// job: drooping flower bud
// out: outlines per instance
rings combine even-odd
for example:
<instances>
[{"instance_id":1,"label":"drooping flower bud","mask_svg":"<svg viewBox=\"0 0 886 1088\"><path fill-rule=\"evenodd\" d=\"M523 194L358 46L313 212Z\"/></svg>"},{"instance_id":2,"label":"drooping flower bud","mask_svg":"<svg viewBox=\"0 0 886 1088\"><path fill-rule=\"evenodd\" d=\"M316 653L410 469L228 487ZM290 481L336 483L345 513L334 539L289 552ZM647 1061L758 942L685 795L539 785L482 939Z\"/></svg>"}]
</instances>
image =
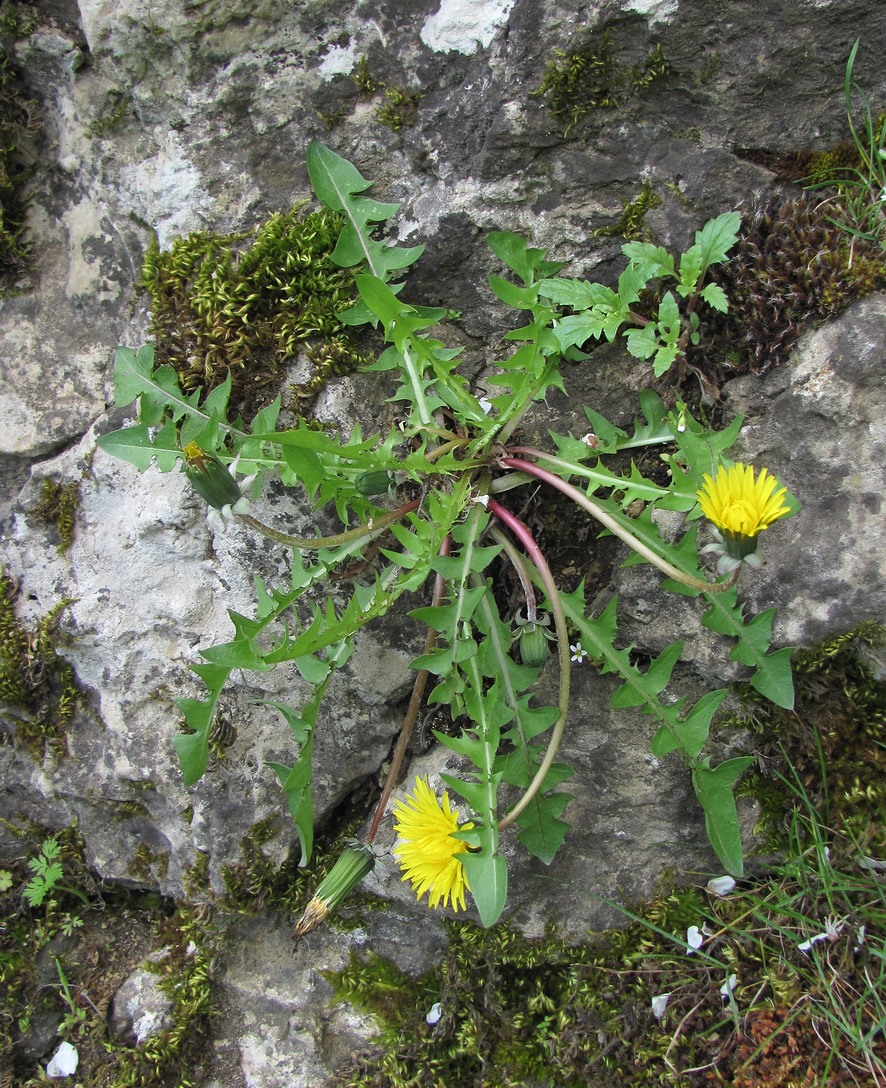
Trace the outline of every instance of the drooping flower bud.
<instances>
[{"instance_id":1,"label":"drooping flower bud","mask_svg":"<svg viewBox=\"0 0 886 1088\"><path fill-rule=\"evenodd\" d=\"M194 442L186 444L183 450L186 462L185 473L194 488L210 507L220 510L227 506L234 506L242 496L242 491L229 469L216 455L207 452Z\"/></svg>"},{"instance_id":2,"label":"drooping flower bud","mask_svg":"<svg viewBox=\"0 0 886 1088\"><path fill-rule=\"evenodd\" d=\"M228 467L214 454L206 452L195 442L190 442L184 448L185 463L184 471L193 487L210 507L207 519L211 526L223 529L227 519L233 519L234 514L243 514L249 509L250 503L246 493L256 478L256 473L237 483L236 468L239 456Z\"/></svg>"}]
</instances>

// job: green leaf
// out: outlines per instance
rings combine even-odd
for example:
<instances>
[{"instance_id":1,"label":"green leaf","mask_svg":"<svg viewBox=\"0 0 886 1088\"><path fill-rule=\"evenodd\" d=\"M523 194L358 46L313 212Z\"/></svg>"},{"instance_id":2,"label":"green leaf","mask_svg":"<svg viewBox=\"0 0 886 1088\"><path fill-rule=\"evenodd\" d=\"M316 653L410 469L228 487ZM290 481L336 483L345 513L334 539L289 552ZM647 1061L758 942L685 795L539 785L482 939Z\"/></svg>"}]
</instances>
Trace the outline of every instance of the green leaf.
<instances>
[{"instance_id":1,"label":"green leaf","mask_svg":"<svg viewBox=\"0 0 886 1088\"><path fill-rule=\"evenodd\" d=\"M713 717L728 693L728 689L719 689L703 696L691 711L682 718L672 719L658 730L651 742L651 750L653 755L660 758L677 749L682 749L692 759L697 758L707 741Z\"/></svg>"},{"instance_id":2,"label":"green leaf","mask_svg":"<svg viewBox=\"0 0 886 1088\"><path fill-rule=\"evenodd\" d=\"M730 655L731 659L755 670L749 681L754 688L776 705L785 709L793 709L794 692L791 668L791 648L784 648L768 653L775 610L770 609L745 623L743 616L744 604L737 601L737 592L734 588L724 592L706 595L710 607L701 619L703 626L718 633L739 639Z\"/></svg>"},{"instance_id":3,"label":"green leaf","mask_svg":"<svg viewBox=\"0 0 886 1088\"><path fill-rule=\"evenodd\" d=\"M486 236L491 249L507 267L521 278L526 285L533 283L537 274L541 277L553 275L563 267L563 262L545 261L545 250L530 247L522 236L512 232L492 232Z\"/></svg>"},{"instance_id":4,"label":"green leaf","mask_svg":"<svg viewBox=\"0 0 886 1088\"><path fill-rule=\"evenodd\" d=\"M743 875L743 855L738 817L733 788L740 775L755 761L749 756L731 758L713 769L700 764L693 768L692 779L696 795L704 811L707 834L713 848L725 871L740 879Z\"/></svg>"},{"instance_id":5,"label":"green leaf","mask_svg":"<svg viewBox=\"0 0 886 1088\"><path fill-rule=\"evenodd\" d=\"M506 859L502 854L485 849L480 852L469 852L460 854L459 858L464 866L471 894L477 906L482 926L489 928L497 922L506 903L508 878Z\"/></svg>"},{"instance_id":6,"label":"green leaf","mask_svg":"<svg viewBox=\"0 0 886 1088\"><path fill-rule=\"evenodd\" d=\"M175 426L170 422L155 434L142 422L109 433L98 438L96 445L106 453L132 464L141 471L146 470L155 461L160 471L169 471L179 463L182 457Z\"/></svg>"},{"instance_id":7,"label":"green leaf","mask_svg":"<svg viewBox=\"0 0 886 1088\"><path fill-rule=\"evenodd\" d=\"M646 280L675 275L674 259L663 247L640 241L630 241L622 246L622 251L637 268L640 273Z\"/></svg>"},{"instance_id":8,"label":"green leaf","mask_svg":"<svg viewBox=\"0 0 886 1088\"><path fill-rule=\"evenodd\" d=\"M313 739L311 735L303 746L295 763L290 767L272 762L267 765L276 773L286 797L288 807L300 841L301 849L300 867L306 865L310 859L313 847L312 757Z\"/></svg>"},{"instance_id":9,"label":"green leaf","mask_svg":"<svg viewBox=\"0 0 886 1088\"><path fill-rule=\"evenodd\" d=\"M725 261L729 251L737 241L741 218L738 212L733 211L724 213L708 221L695 236L695 243L700 252L703 270L706 271L711 265Z\"/></svg>"},{"instance_id":10,"label":"green leaf","mask_svg":"<svg viewBox=\"0 0 886 1088\"><path fill-rule=\"evenodd\" d=\"M531 309L537 300L538 292L537 287L531 286L521 287L499 276L489 275L488 281L491 288L497 297L507 305L517 309Z\"/></svg>"},{"instance_id":11,"label":"green leaf","mask_svg":"<svg viewBox=\"0 0 886 1088\"><path fill-rule=\"evenodd\" d=\"M701 290L701 298L709 305L718 312L725 313L728 311L728 301L725 293L719 285L715 284L709 284Z\"/></svg>"},{"instance_id":12,"label":"green leaf","mask_svg":"<svg viewBox=\"0 0 886 1088\"><path fill-rule=\"evenodd\" d=\"M389 280L391 272L402 270L418 259L425 247L421 246L400 249L387 243L376 241L371 236L376 225L389 219L398 211L400 205L383 203L360 195L372 186L350 162L334 153L316 140L312 140L307 151L307 168L314 191L323 204L346 217L346 222L332 256L333 261L343 267L365 266L372 275L383 281Z\"/></svg>"}]
</instances>

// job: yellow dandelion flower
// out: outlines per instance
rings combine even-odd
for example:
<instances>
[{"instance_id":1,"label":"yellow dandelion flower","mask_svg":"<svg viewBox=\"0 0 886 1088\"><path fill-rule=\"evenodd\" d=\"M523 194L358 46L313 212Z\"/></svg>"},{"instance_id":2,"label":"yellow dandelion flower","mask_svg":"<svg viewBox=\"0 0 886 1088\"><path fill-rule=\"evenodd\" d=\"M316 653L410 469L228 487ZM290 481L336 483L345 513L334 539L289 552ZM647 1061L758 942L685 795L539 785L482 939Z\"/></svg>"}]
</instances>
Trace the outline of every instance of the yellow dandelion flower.
<instances>
[{"instance_id":1,"label":"yellow dandelion flower","mask_svg":"<svg viewBox=\"0 0 886 1088\"><path fill-rule=\"evenodd\" d=\"M393 852L404 872L402 880L409 880L418 899L429 893L429 907L452 904L453 910L465 909L465 889L470 890L463 865L458 855L468 850L467 844L451 836L453 832L472 829L474 824L469 822L459 825L459 813L452 808L447 791L439 801L426 778L418 778L413 791L402 801L396 801L394 808L394 826L400 839Z\"/></svg>"},{"instance_id":2,"label":"yellow dandelion flower","mask_svg":"<svg viewBox=\"0 0 886 1088\"><path fill-rule=\"evenodd\" d=\"M785 487L778 488L778 481L763 468L755 480L753 466L737 463L729 468L721 468L714 479L705 473L703 488L697 493L702 512L719 529L737 536L754 537L776 520L790 512L790 508L784 501L787 491Z\"/></svg>"},{"instance_id":3,"label":"yellow dandelion flower","mask_svg":"<svg viewBox=\"0 0 886 1088\"><path fill-rule=\"evenodd\" d=\"M703 514L722 533L722 550L725 554L725 567L720 563L723 570L736 566L742 561L752 561L759 534L775 521L791 512L790 507L785 500L788 491L763 468L756 479L753 466L737 463L729 468L721 467L714 478L707 474L703 475L703 487L696 493Z\"/></svg>"}]
</instances>

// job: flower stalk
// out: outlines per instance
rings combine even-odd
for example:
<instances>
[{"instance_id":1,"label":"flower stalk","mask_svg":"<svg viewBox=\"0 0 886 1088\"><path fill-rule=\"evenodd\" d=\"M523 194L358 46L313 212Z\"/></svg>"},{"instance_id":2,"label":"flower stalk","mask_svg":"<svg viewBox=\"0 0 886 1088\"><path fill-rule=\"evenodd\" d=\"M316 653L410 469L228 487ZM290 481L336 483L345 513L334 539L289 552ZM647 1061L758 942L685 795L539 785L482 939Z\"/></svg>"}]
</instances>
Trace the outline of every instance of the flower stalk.
<instances>
[{"instance_id":1,"label":"flower stalk","mask_svg":"<svg viewBox=\"0 0 886 1088\"><path fill-rule=\"evenodd\" d=\"M536 774L520 801L498 822L499 832L511 825L528 806L541 788L554 761L564 733L569 706L571 677L568 633L556 583L543 554L526 526L491 497L487 507L520 541L538 572L548 598L549 605L554 621L559 654L560 670L558 705L559 715L553 727L547 750ZM495 539L503 543L506 539L500 530L493 528L492 533Z\"/></svg>"},{"instance_id":2,"label":"flower stalk","mask_svg":"<svg viewBox=\"0 0 886 1088\"><path fill-rule=\"evenodd\" d=\"M536 477L558 489L582 508L641 556L668 576L692 588L703 592L714 593L722 592L732 587L738 579L738 570L734 572L732 578L724 582L714 583L700 580L682 571L659 555L626 529L578 488L533 462L513 457L503 457L501 461L502 466ZM546 455L540 451L522 449L523 453L547 459Z\"/></svg>"}]
</instances>

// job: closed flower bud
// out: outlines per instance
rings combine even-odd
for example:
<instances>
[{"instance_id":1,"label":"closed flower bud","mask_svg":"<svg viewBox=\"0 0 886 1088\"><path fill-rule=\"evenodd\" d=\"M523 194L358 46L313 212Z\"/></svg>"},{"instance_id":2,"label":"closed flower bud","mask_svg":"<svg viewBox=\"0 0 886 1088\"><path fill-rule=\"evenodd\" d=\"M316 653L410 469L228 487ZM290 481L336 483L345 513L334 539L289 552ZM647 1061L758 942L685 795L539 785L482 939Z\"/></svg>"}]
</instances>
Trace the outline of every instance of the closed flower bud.
<instances>
[{"instance_id":1,"label":"closed flower bud","mask_svg":"<svg viewBox=\"0 0 886 1088\"><path fill-rule=\"evenodd\" d=\"M548 659L550 655L550 649L548 643L548 633L540 623L529 622L522 626L518 633L518 642L520 657L523 664L534 667L543 665Z\"/></svg>"},{"instance_id":2,"label":"closed flower bud","mask_svg":"<svg viewBox=\"0 0 886 1088\"><path fill-rule=\"evenodd\" d=\"M355 479L355 487L361 495L368 497L385 494L395 482L394 474L387 470L375 470L364 472Z\"/></svg>"},{"instance_id":3,"label":"closed flower bud","mask_svg":"<svg viewBox=\"0 0 886 1088\"><path fill-rule=\"evenodd\" d=\"M185 473L194 488L210 507L220 510L227 506L234 506L242 496L242 491L226 465L215 455L204 451L195 443L191 442L183 450L186 461Z\"/></svg>"}]
</instances>

